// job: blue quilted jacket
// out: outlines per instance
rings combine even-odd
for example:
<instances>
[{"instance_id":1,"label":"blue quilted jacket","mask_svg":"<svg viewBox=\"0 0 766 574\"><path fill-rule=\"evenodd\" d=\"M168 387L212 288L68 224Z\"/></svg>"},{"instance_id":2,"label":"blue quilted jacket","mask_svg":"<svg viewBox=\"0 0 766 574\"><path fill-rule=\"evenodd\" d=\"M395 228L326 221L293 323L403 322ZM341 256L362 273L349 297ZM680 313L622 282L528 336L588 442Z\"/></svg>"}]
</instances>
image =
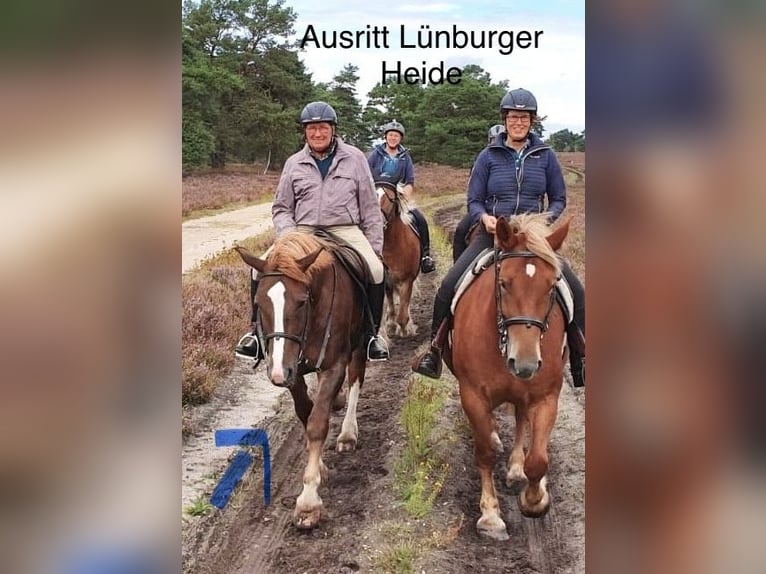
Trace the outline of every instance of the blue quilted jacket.
<instances>
[{"instance_id":1,"label":"blue quilted jacket","mask_svg":"<svg viewBox=\"0 0 766 574\"><path fill-rule=\"evenodd\" d=\"M500 134L490 145L479 153L470 176L468 188L468 209L472 223L476 223L485 212L497 217L523 213L539 213L548 210L551 214L551 222L556 220L566 207L566 189L561 168L554 151L535 134L530 134L527 146L519 153L505 145L505 134Z\"/></svg>"}]
</instances>

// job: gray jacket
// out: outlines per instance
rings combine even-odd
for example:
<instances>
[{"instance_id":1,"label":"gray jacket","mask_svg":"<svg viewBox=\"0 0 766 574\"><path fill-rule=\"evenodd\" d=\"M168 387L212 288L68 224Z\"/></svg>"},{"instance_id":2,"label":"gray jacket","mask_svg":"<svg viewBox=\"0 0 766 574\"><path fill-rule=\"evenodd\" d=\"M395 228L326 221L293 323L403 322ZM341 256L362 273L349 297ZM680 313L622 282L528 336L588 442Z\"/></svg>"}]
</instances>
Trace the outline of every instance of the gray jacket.
<instances>
[{"instance_id":1,"label":"gray jacket","mask_svg":"<svg viewBox=\"0 0 766 574\"><path fill-rule=\"evenodd\" d=\"M337 138L335 154L326 177L322 180L319 170L310 154L308 145L288 158L283 169L272 206L273 222L278 237L299 225L326 227L341 225L356 225L361 229L376 254L382 254L383 238L383 219L366 157L361 151Z\"/></svg>"}]
</instances>

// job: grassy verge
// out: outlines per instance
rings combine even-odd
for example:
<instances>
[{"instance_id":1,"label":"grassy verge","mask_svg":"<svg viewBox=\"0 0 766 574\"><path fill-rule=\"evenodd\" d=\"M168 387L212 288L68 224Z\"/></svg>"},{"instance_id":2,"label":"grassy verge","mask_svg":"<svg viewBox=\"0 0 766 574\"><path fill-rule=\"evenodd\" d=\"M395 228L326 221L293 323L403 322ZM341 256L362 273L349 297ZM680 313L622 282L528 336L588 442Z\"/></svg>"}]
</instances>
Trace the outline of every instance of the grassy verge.
<instances>
[{"instance_id":1,"label":"grassy verge","mask_svg":"<svg viewBox=\"0 0 766 574\"><path fill-rule=\"evenodd\" d=\"M437 495L441 489L448 467L447 463L433 456L433 445L432 434L438 413L444 405L451 385L441 380L433 380L414 375L409 382L408 393L401 414L401 422L406 434L406 442L403 453L395 466L395 486L403 501L408 514L415 518L421 518L429 512Z\"/></svg>"}]
</instances>

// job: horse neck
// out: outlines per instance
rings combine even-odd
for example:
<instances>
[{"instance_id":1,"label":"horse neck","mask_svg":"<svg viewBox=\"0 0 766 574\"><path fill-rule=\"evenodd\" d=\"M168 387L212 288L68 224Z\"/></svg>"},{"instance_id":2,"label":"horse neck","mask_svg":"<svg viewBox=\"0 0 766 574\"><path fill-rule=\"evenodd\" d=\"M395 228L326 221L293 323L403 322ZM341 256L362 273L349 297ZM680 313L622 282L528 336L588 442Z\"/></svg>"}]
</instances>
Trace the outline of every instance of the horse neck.
<instances>
[{"instance_id":1,"label":"horse neck","mask_svg":"<svg viewBox=\"0 0 766 574\"><path fill-rule=\"evenodd\" d=\"M343 308L349 305L358 306L357 300L355 296L353 280L342 264L333 257L333 263L315 275L312 281L312 290L315 294L316 298L313 304L310 320L312 331L321 335L316 337L318 343L317 350L321 345L321 340L324 335L330 317L332 314L332 325L331 330L333 334L343 327Z\"/></svg>"}]
</instances>

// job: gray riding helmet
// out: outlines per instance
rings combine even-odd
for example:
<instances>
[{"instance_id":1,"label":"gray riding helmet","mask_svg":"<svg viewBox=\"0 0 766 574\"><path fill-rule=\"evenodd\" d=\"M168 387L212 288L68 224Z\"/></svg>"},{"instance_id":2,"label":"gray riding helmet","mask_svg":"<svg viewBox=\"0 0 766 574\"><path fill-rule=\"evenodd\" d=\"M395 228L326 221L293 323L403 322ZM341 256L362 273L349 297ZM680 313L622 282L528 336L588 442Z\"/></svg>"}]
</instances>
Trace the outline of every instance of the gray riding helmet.
<instances>
[{"instance_id":1,"label":"gray riding helmet","mask_svg":"<svg viewBox=\"0 0 766 574\"><path fill-rule=\"evenodd\" d=\"M327 103L320 101L316 101L306 105L301 112L300 119L301 124L305 125L310 123L327 122L336 125L337 123L337 115L334 109Z\"/></svg>"}]
</instances>

